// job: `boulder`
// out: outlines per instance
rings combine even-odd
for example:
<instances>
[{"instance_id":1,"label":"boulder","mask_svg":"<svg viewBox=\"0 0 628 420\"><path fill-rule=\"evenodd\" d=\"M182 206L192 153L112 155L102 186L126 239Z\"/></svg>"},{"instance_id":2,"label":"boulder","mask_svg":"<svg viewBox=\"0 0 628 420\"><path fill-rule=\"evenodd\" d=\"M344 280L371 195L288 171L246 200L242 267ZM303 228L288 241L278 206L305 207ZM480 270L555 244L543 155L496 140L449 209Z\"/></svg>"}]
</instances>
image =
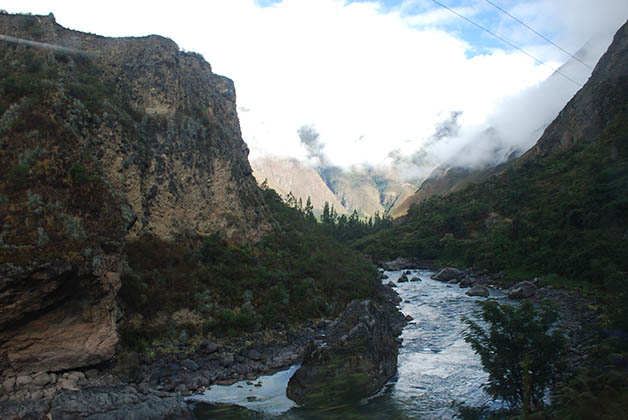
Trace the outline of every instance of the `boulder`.
<instances>
[{"instance_id":1,"label":"boulder","mask_svg":"<svg viewBox=\"0 0 628 420\"><path fill-rule=\"evenodd\" d=\"M410 282L416 282L421 281L420 278L417 277L417 276L413 276L415 277L410 278Z\"/></svg>"},{"instance_id":2,"label":"boulder","mask_svg":"<svg viewBox=\"0 0 628 420\"><path fill-rule=\"evenodd\" d=\"M204 340L199 347L199 350L207 354L211 354L214 353L218 350L218 345L215 343L208 340Z\"/></svg>"},{"instance_id":3,"label":"boulder","mask_svg":"<svg viewBox=\"0 0 628 420\"><path fill-rule=\"evenodd\" d=\"M535 285L531 282L527 281L524 281L519 283L512 287L508 293L508 297L511 299L523 299L535 296L537 289Z\"/></svg>"},{"instance_id":4,"label":"boulder","mask_svg":"<svg viewBox=\"0 0 628 420\"><path fill-rule=\"evenodd\" d=\"M431 278L439 281L448 282L451 280L458 280L462 278L464 273L457 269L448 267L443 269L437 274L432 276Z\"/></svg>"},{"instance_id":5,"label":"boulder","mask_svg":"<svg viewBox=\"0 0 628 420\"><path fill-rule=\"evenodd\" d=\"M398 280L398 283L408 282L409 280L406 274L404 274L400 276Z\"/></svg>"},{"instance_id":6,"label":"boulder","mask_svg":"<svg viewBox=\"0 0 628 420\"><path fill-rule=\"evenodd\" d=\"M201 367L196 362L190 359L186 359L181 362L181 364L182 366L187 369L191 371L194 371L199 369Z\"/></svg>"},{"instance_id":7,"label":"boulder","mask_svg":"<svg viewBox=\"0 0 628 420\"><path fill-rule=\"evenodd\" d=\"M383 268L387 271L395 271L408 269L413 268L418 264L406 258L399 257L394 260L389 262L378 262L378 265Z\"/></svg>"},{"instance_id":8,"label":"boulder","mask_svg":"<svg viewBox=\"0 0 628 420\"><path fill-rule=\"evenodd\" d=\"M310 406L320 406L362 398L376 393L396 373L398 343L396 339L397 331L393 329L389 314L370 300L355 300L350 303L338 323L323 340L313 340L308 343L301 367L295 373L290 380L287 389L287 396L298 403Z\"/></svg>"},{"instance_id":9,"label":"boulder","mask_svg":"<svg viewBox=\"0 0 628 420\"><path fill-rule=\"evenodd\" d=\"M389 281L387 284L389 287L396 288L397 286L393 281Z\"/></svg>"},{"instance_id":10,"label":"boulder","mask_svg":"<svg viewBox=\"0 0 628 420\"><path fill-rule=\"evenodd\" d=\"M469 290L465 293L469 296L473 296L488 297L489 295L489 288L483 285L475 285Z\"/></svg>"},{"instance_id":11,"label":"boulder","mask_svg":"<svg viewBox=\"0 0 628 420\"><path fill-rule=\"evenodd\" d=\"M476 284L478 280L472 277L464 277L466 278L461 279L459 283L459 287L462 288L467 288L472 286Z\"/></svg>"}]
</instances>

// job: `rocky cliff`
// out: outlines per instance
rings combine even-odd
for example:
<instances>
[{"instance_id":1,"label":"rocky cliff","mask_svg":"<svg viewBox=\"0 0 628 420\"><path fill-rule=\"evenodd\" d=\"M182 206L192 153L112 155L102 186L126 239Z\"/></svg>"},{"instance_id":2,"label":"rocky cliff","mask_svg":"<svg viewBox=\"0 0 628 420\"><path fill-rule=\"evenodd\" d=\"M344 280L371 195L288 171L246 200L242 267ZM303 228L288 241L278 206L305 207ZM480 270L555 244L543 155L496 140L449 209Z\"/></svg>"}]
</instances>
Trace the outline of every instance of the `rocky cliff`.
<instances>
[{"instance_id":1,"label":"rocky cliff","mask_svg":"<svg viewBox=\"0 0 628 420\"><path fill-rule=\"evenodd\" d=\"M628 25L624 24L616 34L610 47L597 64L589 80L578 93L574 96L551 124L547 128L534 147L518 160L520 164L535 156L544 155L554 152L568 149L584 139L596 139L607 129L611 127L616 116L625 108L628 95Z\"/></svg>"},{"instance_id":2,"label":"rocky cliff","mask_svg":"<svg viewBox=\"0 0 628 420\"><path fill-rule=\"evenodd\" d=\"M120 315L116 303L127 238L148 233L170 240L180 233L210 234L216 232L234 242L254 241L271 229L271 217L256 184L247 157L248 150L241 137L235 106L235 93L232 81L212 73L210 65L198 54L181 52L173 41L157 36L112 39L69 30L58 25L52 16L12 15L0 12L0 247L0 368L7 376L22 372L62 370L99 363L112 357L117 343L116 322Z\"/></svg>"}]
</instances>

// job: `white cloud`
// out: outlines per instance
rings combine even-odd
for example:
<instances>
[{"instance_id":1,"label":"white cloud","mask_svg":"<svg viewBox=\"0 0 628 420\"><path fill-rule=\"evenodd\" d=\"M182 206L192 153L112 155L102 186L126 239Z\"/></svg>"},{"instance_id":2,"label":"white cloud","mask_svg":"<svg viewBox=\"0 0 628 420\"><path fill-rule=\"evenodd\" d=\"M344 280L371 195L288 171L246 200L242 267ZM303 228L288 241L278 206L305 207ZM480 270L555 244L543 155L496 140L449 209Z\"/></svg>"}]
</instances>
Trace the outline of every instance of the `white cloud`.
<instances>
[{"instance_id":1,"label":"white cloud","mask_svg":"<svg viewBox=\"0 0 628 420\"><path fill-rule=\"evenodd\" d=\"M325 153L334 164L346 166L363 162L374 164L384 162L391 149L409 157L423 146L442 117L452 111L463 111L460 121L463 133L476 133L494 122L499 106L509 97L535 86L550 75L551 70L513 50L495 50L479 55L468 54L474 46L461 38L465 33L448 31L446 25L459 19L444 10L424 7L424 2L405 0L400 7L386 9L376 2L346 4L344 0L285 0L270 7L261 7L253 0L215 0L207 2L177 1L125 2L114 0L104 3L65 1L56 2L20 0L3 5L7 10L40 13L54 12L60 24L70 28L112 36L158 34L171 37L184 49L201 52L217 72L235 80L239 107L248 111L240 113L243 135L252 150L252 156L268 153L306 158L307 152L299 141L298 128L305 125L315 125L326 148ZM548 33L574 51L601 29L616 30L628 15L628 2L577 0L503 0L500 4L544 33ZM564 54L540 42L522 28L504 18L496 30L516 41L556 67L566 60ZM470 135L432 155L435 160L461 152L456 147L469 142ZM480 19L478 12L487 10L476 1L456 10L466 15ZM565 95L571 96L577 88L572 86Z\"/></svg>"}]
</instances>

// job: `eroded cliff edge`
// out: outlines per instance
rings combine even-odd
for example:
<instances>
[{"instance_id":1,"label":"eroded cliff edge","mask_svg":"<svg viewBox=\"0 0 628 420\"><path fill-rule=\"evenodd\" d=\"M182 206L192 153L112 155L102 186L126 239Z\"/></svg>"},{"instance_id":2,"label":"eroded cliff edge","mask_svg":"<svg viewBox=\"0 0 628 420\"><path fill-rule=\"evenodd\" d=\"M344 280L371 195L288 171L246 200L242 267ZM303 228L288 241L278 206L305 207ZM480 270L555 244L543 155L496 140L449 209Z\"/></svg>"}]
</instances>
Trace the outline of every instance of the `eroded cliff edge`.
<instances>
[{"instance_id":1,"label":"eroded cliff edge","mask_svg":"<svg viewBox=\"0 0 628 420\"><path fill-rule=\"evenodd\" d=\"M118 340L116 321L121 316L115 301L124 264L125 239L147 233L170 240L187 231L204 235L216 232L234 242L253 242L271 230L272 219L255 182L247 158L248 150L241 137L236 110L234 85L229 79L213 74L210 65L199 55L180 51L173 41L157 36L112 39L65 29L55 22L54 17L0 14L1 103L0 116L0 370L11 375L64 370L96 364L112 357Z\"/></svg>"}]
</instances>

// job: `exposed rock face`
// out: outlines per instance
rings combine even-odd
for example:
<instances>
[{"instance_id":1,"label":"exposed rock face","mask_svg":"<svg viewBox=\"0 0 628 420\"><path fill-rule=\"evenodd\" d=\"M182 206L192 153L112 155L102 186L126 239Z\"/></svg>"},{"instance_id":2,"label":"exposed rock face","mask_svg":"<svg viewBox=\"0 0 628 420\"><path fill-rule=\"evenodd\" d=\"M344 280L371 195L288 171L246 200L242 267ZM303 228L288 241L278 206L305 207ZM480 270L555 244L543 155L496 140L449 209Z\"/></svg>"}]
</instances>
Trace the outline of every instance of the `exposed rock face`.
<instances>
[{"instance_id":1,"label":"exposed rock face","mask_svg":"<svg viewBox=\"0 0 628 420\"><path fill-rule=\"evenodd\" d=\"M267 156L262 158L257 158L251 162L254 169L254 174L260 184L266 180L269 186L285 197L291 192L297 199L301 198L304 204L310 195L316 214L321 213L326 201L340 214L351 213L355 210L360 214L368 216L373 216L377 213L382 216L412 193L417 188L412 184L403 182L394 169L382 170L367 167L363 168L354 167L347 170L331 166L325 166L314 169L308 163L292 159L287 159Z\"/></svg>"},{"instance_id":2,"label":"exposed rock face","mask_svg":"<svg viewBox=\"0 0 628 420\"><path fill-rule=\"evenodd\" d=\"M376 393L396 372L398 343L396 337L401 330L392 326L390 317L384 309L378 307L370 300L351 302L336 325L330 331L325 341L310 341L301 366L290 380L287 391L288 397L301 404L319 405L341 400L360 398Z\"/></svg>"},{"instance_id":3,"label":"exposed rock face","mask_svg":"<svg viewBox=\"0 0 628 420\"><path fill-rule=\"evenodd\" d=\"M138 217L131 235L149 231L161 237L169 237L182 230L191 229L202 234L218 232L237 241L257 239L270 230L270 216L264 204L247 159L248 148L242 140L237 116L235 91L232 80L213 74L210 65L198 54L181 52L173 41L159 36L136 38L107 38L66 29L56 24L52 16L36 16L36 40L85 52L84 58L92 61L100 72L94 76L122 95L127 108L106 112L93 123L89 135L81 136L85 149L100 162L108 180L128 201ZM34 32L25 30L20 16L0 15L0 29L3 34L32 40Z\"/></svg>"},{"instance_id":4,"label":"exposed rock face","mask_svg":"<svg viewBox=\"0 0 628 420\"><path fill-rule=\"evenodd\" d=\"M583 139L596 139L613 121L625 105L625 99L628 95L628 61L625 54L628 49L628 22L620 28L607 52L600 59L587 83L569 102L554 121L549 125L534 147L518 160L521 163L534 156L547 154L552 152L569 149Z\"/></svg>"},{"instance_id":5,"label":"exposed rock face","mask_svg":"<svg viewBox=\"0 0 628 420\"><path fill-rule=\"evenodd\" d=\"M210 65L199 55L181 52L173 41L157 36L112 39L65 29L56 23L53 16L28 16L0 13L0 34L27 41L26 45L4 37L0 42L0 65L3 81L0 98L0 372L40 372L70 369L103 362L113 357L118 338L115 326L119 313L116 303L127 237L149 232L166 239L190 230L204 235L216 232L233 241L254 241L270 230L272 221L247 162L247 146L242 142L235 106L235 93L232 81L212 73Z\"/></svg>"},{"instance_id":6,"label":"exposed rock face","mask_svg":"<svg viewBox=\"0 0 628 420\"><path fill-rule=\"evenodd\" d=\"M310 166L295 159L285 159L267 156L250 161L259 184L267 181L269 187L277 191L285 199L291 192L297 200L301 198L304 207L309 196L315 214L321 214L326 202L340 214L347 214L346 210L316 170Z\"/></svg>"},{"instance_id":7,"label":"exposed rock face","mask_svg":"<svg viewBox=\"0 0 628 420\"><path fill-rule=\"evenodd\" d=\"M131 386L125 385L120 386L98 387L92 387L77 391L68 391L61 393L54 398L52 402L51 412L52 418L60 420L83 419L93 419L126 420L130 419L145 420L161 420L165 418L176 420L190 420L194 418L187 405L182 399L171 395L152 392L142 392Z\"/></svg>"}]
</instances>

